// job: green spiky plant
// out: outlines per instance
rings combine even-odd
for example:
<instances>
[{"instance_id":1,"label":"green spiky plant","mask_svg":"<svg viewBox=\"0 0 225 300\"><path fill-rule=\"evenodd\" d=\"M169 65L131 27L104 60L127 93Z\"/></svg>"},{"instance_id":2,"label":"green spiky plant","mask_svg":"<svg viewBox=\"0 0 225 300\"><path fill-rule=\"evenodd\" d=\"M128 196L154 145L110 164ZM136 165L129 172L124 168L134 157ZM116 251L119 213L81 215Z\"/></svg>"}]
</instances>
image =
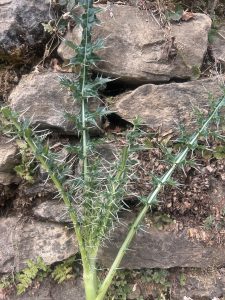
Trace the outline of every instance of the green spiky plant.
<instances>
[{"instance_id":1,"label":"green spiky plant","mask_svg":"<svg viewBox=\"0 0 225 300\"><path fill-rule=\"evenodd\" d=\"M104 168L99 159L95 159L95 152L93 142L89 135L90 128L97 125L98 119L108 113L103 109L98 109L94 112L90 111L89 105L92 98L99 99L98 90L104 86L109 80L101 77L91 78L90 70L92 65L99 61L96 51L104 47L102 40L92 41L91 36L93 26L98 22L96 15L101 9L93 7L93 0L79 0L79 6L83 8L83 13L80 17L72 16L82 28L82 40L79 46L70 41L66 44L73 49L75 53L71 59L70 64L78 67L79 73L75 80L63 77L60 82L69 89L73 96L74 100L80 104L81 110L77 117L67 114L67 117L74 121L78 132L81 137L81 143L78 147L71 145L67 145L67 152L78 154L82 168L81 175L77 177L72 176L72 167L58 156L58 154L51 151L48 144L44 143L47 133L41 134L30 127L30 122L25 120L7 107L1 108L1 113L8 126L14 131L14 136L25 141L42 168L46 171L58 191L58 195L64 202L68 210L73 225L81 256L83 268L83 281L87 300L103 300L110 285L130 244L149 208L157 202L157 196L166 184L175 184L171 177L176 168L186 163L186 158L189 151L193 151L197 146L199 137L208 135L208 125L213 121L217 122L219 109L224 105L225 97L216 102L207 116L199 115L199 129L193 134L188 137L184 134L180 140L185 147L175 156L170 155L170 166L167 172L160 178L154 178L153 191L148 197L141 199L144 206L131 226L125 239L117 255L104 280L100 282L96 269L97 255L102 242L107 236L114 222L121 207L130 170L135 162L131 157L135 147L135 139L139 133L137 124L135 122L132 130L127 133L127 141L121 152L121 157L109 166L106 176L101 176Z\"/></svg>"}]
</instances>

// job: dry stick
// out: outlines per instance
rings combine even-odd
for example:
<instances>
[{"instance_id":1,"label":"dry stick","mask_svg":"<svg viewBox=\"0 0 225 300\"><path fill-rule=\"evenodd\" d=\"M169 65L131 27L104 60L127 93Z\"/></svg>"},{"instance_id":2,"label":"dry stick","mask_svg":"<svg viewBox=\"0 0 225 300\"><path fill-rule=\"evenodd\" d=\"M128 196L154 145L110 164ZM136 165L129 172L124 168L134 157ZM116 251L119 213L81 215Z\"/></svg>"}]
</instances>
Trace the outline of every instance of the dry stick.
<instances>
[{"instance_id":1,"label":"dry stick","mask_svg":"<svg viewBox=\"0 0 225 300\"><path fill-rule=\"evenodd\" d=\"M194 145L197 141L202 132L206 129L212 120L214 116L220 109L225 103L225 98L224 96L217 105L214 110L209 116L198 132L193 135L190 139L187 147L181 152L177 155L173 164L169 170L165 174L161 179L154 191L150 194L147 199L146 204L141 211L132 225L118 253L105 279L99 289L98 294L95 300L103 300L106 293L119 266L126 252L140 225L148 210L150 205L154 202L157 196L161 189L170 178L177 166L184 161L190 149L190 147Z\"/></svg>"}]
</instances>

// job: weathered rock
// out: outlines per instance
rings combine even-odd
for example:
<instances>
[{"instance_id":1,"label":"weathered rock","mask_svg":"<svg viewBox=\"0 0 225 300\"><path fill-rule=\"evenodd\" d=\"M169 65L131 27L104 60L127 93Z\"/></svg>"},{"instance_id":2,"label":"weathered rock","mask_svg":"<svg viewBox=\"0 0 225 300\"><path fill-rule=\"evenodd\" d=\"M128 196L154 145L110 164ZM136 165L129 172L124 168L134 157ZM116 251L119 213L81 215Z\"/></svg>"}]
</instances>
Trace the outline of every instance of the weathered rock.
<instances>
[{"instance_id":1,"label":"weathered rock","mask_svg":"<svg viewBox=\"0 0 225 300\"><path fill-rule=\"evenodd\" d=\"M62 201L56 200L49 200L44 202L43 202L33 208L33 212L35 217L45 220L53 221L54 222L67 223L71 223L71 220L67 209L65 205Z\"/></svg>"},{"instance_id":2,"label":"weathered rock","mask_svg":"<svg viewBox=\"0 0 225 300\"><path fill-rule=\"evenodd\" d=\"M101 22L101 26L96 26L93 31L94 39L99 38L106 38L105 49L100 51L99 54L103 61L98 64L95 70L113 77L119 78L127 82L136 84L152 82L166 82L173 78L187 79L193 77L193 69L200 68L202 64L204 55L207 49L208 33L211 25L211 21L209 17L203 14L195 14L193 19L186 22L171 24L171 32L161 28L150 14L142 11L135 7L117 5L113 5L110 9L103 6L103 12L97 15ZM68 59L73 55L73 51L62 43L58 50L59 55L64 59ZM78 43L81 35L79 28L76 26L74 30L66 35L64 39L74 41ZM113 14L112 18L109 14Z\"/></svg>"},{"instance_id":3,"label":"weathered rock","mask_svg":"<svg viewBox=\"0 0 225 300\"><path fill-rule=\"evenodd\" d=\"M217 78L211 78L209 79L199 80L182 83L175 83L159 85L147 84L139 87L133 91L121 95L116 98L114 103L110 108L115 111L123 118L128 121L132 122L136 116L139 116L145 124L154 129L156 129L161 126L167 130L172 128L170 127L177 127L177 124L185 123L183 124L190 125L193 115L193 108L198 107L204 109L209 103L209 94L211 93L215 98L220 97L223 93Z\"/></svg>"},{"instance_id":4,"label":"weathered rock","mask_svg":"<svg viewBox=\"0 0 225 300\"><path fill-rule=\"evenodd\" d=\"M173 283L171 290L171 299L178 300L185 299L185 297L190 298L194 300L211 300L224 299L225 293L225 272L224 268L219 270L212 270L207 272L198 270L194 271L190 271L184 274L185 281L182 288L179 283L179 279Z\"/></svg>"},{"instance_id":5,"label":"weathered rock","mask_svg":"<svg viewBox=\"0 0 225 300\"><path fill-rule=\"evenodd\" d=\"M20 178L17 176L14 175L16 174L5 173L7 172L0 172L0 184L5 185L3 186L10 185L12 183L18 183L20 182Z\"/></svg>"},{"instance_id":6,"label":"weathered rock","mask_svg":"<svg viewBox=\"0 0 225 300\"><path fill-rule=\"evenodd\" d=\"M6 138L2 136L0 138L0 172L8 172L8 173L12 172L14 168L19 162L18 152L18 148L16 144L13 142L11 142L9 138Z\"/></svg>"},{"instance_id":7,"label":"weathered rock","mask_svg":"<svg viewBox=\"0 0 225 300\"><path fill-rule=\"evenodd\" d=\"M50 1L44 0L37 1L35 0L0 0L0 8L1 6L0 15L1 22L0 31L0 57L5 57L9 56L14 59L17 59L27 53L32 47L36 47L42 43L44 39L44 29L41 23L46 22L50 19L49 13L50 5Z\"/></svg>"},{"instance_id":8,"label":"weathered rock","mask_svg":"<svg viewBox=\"0 0 225 300\"><path fill-rule=\"evenodd\" d=\"M150 227L146 225L142 228L145 230L139 230L130 246L128 251L121 263L121 267L131 269L154 268L164 268L162 269L177 267L188 267L205 268L215 266L223 266L225 261L224 254L224 246L219 245L215 246L208 245L204 240L206 233L198 228L195 231L200 233L198 238L191 238L189 234L195 230L190 231L186 229L180 231L168 229L160 230L154 227ZM103 264L103 265L108 267L110 266L127 234L128 230L125 226L121 225L124 220L121 218L121 223L110 236L110 240L103 249L99 252L99 259ZM131 220L127 214L125 221L130 224Z\"/></svg>"},{"instance_id":9,"label":"weathered rock","mask_svg":"<svg viewBox=\"0 0 225 300\"><path fill-rule=\"evenodd\" d=\"M55 262L63 260L73 255L77 252L77 246L75 241L73 232L71 232L63 226L51 223L34 221L26 222L15 217L8 218L0 218L0 230L1 234L0 245L0 269L1 273L9 273L14 270L18 271L25 267L27 258L35 260L38 256L42 257L46 264L50 265Z\"/></svg>"},{"instance_id":10,"label":"weathered rock","mask_svg":"<svg viewBox=\"0 0 225 300\"><path fill-rule=\"evenodd\" d=\"M75 115L79 113L80 109L79 104L74 102L71 95L64 89L62 87L59 81L59 76L62 75L54 72L44 72L42 73L32 73L27 76L23 76L18 86L11 92L9 99L12 108L19 113L26 112L22 115L26 118L31 119L33 125L39 124L41 128L57 129L58 132L64 132L73 135L77 135L77 131L74 129L74 125L64 117L66 111ZM96 109L98 105L95 100L90 101L91 105L90 109ZM96 127L91 130L92 135L100 133L100 129ZM69 73L65 75L72 79L73 74Z\"/></svg>"},{"instance_id":11,"label":"weathered rock","mask_svg":"<svg viewBox=\"0 0 225 300\"><path fill-rule=\"evenodd\" d=\"M8 138L1 136L0 137L0 184L4 185L8 185L13 182L18 182L18 178L15 173L14 168L19 162L20 160L18 154L18 149L17 145Z\"/></svg>"},{"instance_id":12,"label":"weathered rock","mask_svg":"<svg viewBox=\"0 0 225 300\"><path fill-rule=\"evenodd\" d=\"M216 61L221 63L224 67L225 65L225 25L222 25L217 31L215 35L211 38L213 39L211 47L212 47L212 52L213 56Z\"/></svg>"}]
</instances>

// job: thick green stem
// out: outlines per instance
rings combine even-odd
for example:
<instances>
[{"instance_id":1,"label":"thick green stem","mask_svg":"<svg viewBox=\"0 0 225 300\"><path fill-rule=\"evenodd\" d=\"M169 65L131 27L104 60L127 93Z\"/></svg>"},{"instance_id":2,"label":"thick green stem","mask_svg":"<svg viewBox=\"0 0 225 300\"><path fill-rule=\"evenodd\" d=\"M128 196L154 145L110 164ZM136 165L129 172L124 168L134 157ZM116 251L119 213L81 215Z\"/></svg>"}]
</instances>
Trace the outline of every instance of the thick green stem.
<instances>
[{"instance_id":1,"label":"thick green stem","mask_svg":"<svg viewBox=\"0 0 225 300\"><path fill-rule=\"evenodd\" d=\"M84 190L84 198L87 191L88 193L88 155L87 151L88 143L88 136L86 115L88 111L88 100L85 94L85 87L87 80L88 75L87 53L87 44L91 41L91 37L88 33L88 13L89 9L92 5L92 1L87 1L86 16L87 16L86 25L83 29L83 35L82 40L85 44L85 50L82 64L81 73L82 74L81 79L82 88L81 91L81 107L82 129L82 141L83 163L83 168ZM95 263L96 261L96 254L93 253L93 250L89 252L87 249L88 257L88 264L87 268L83 268L83 276L85 292L86 296L86 300L94 300L96 297L98 287L96 267ZM84 265L83 258L82 260Z\"/></svg>"},{"instance_id":2,"label":"thick green stem","mask_svg":"<svg viewBox=\"0 0 225 300\"><path fill-rule=\"evenodd\" d=\"M81 111L82 121L82 139L83 159L83 171L84 183L86 180L88 170L87 151L87 141L88 135L86 125L86 120L87 104L87 100L85 97L85 85L87 77L86 62L86 55L87 55L86 51L86 47L85 46L85 51L82 69L81 71L82 75L81 79L82 81L82 89L81 93L82 99ZM87 34L87 29L84 30L84 35L85 35L83 39L85 39L85 43L87 43L88 39Z\"/></svg>"},{"instance_id":3,"label":"thick green stem","mask_svg":"<svg viewBox=\"0 0 225 300\"><path fill-rule=\"evenodd\" d=\"M189 142L187 147L180 153L176 157L172 166L161 179L154 191L149 195L147 199L146 204L138 215L131 227L117 255L105 279L99 289L98 294L95 300L103 300L106 293L119 266L131 242L148 210L150 205L155 201L157 196L161 189L170 178L176 168L186 157L191 145L192 147L197 141L202 132L206 129L213 118L220 108L224 105L225 98L224 96L218 104L200 129L197 133L193 135Z\"/></svg>"},{"instance_id":4,"label":"thick green stem","mask_svg":"<svg viewBox=\"0 0 225 300\"><path fill-rule=\"evenodd\" d=\"M89 257L90 261L90 267L88 271L83 270L83 278L85 290L86 300L95 300L97 294L98 286L97 274L96 267L96 259L94 256L93 259Z\"/></svg>"}]
</instances>

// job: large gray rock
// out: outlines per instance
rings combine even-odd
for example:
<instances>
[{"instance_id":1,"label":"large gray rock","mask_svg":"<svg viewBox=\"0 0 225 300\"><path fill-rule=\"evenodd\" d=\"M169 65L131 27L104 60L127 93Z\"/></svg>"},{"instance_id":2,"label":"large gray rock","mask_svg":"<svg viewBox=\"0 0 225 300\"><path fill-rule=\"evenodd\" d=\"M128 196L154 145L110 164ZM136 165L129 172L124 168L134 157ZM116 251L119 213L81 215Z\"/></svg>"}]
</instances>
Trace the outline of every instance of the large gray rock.
<instances>
[{"instance_id":1,"label":"large gray rock","mask_svg":"<svg viewBox=\"0 0 225 300\"><path fill-rule=\"evenodd\" d=\"M180 231L176 230L176 226L171 226L165 227L162 231L153 226L149 226L150 220L146 219L146 223L139 229L124 258L120 266L129 269L156 268L162 268L164 269L178 267L205 268L215 266L223 266L225 262L224 253L225 249L224 246L218 245L209 245L207 242L208 235L203 229L199 228L184 229ZM122 223L131 224L132 218L127 214L110 236L110 241L106 243L104 248L102 248L99 254L99 259L104 266L109 267L113 261L125 238L128 231L128 226L123 226Z\"/></svg>"},{"instance_id":2,"label":"large gray rock","mask_svg":"<svg viewBox=\"0 0 225 300\"><path fill-rule=\"evenodd\" d=\"M69 231L65 226L45 222L19 220L18 218L14 217L8 218L0 218L0 230L1 234L0 245L0 273L10 273L15 270L18 271L25 267L27 259L31 259L36 260L37 257L42 257L46 264L49 265L55 262L63 260L73 255L77 252L77 247L74 236L74 233Z\"/></svg>"},{"instance_id":3,"label":"large gray rock","mask_svg":"<svg viewBox=\"0 0 225 300\"><path fill-rule=\"evenodd\" d=\"M157 85L149 84L143 85L134 90L134 91L123 94L114 99L114 103L110 108L118 113L123 118L128 121L132 122L136 116L139 116L145 124L154 129L156 129L161 126L167 130L172 128L170 127L177 127L178 124L185 123L186 125L190 125L193 115L193 108L198 107L204 110L209 103L209 98L210 92L215 98L222 96L223 94L218 78L210 78L210 79L199 80L182 83L176 83ZM219 78L222 82L222 77Z\"/></svg>"},{"instance_id":4,"label":"large gray rock","mask_svg":"<svg viewBox=\"0 0 225 300\"><path fill-rule=\"evenodd\" d=\"M77 130L74 129L74 124L65 118L65 112L73 113L75 116L80 112L80 107L73 99L66 89L61 86L59 76L63 75L53 72L49 72L37 73L33 72L27 76L23 76L19 84L12 92L9 97L10 105L16 112L21 113L26 112L22 115L26 118L31 119L33 125L40 124L40 127L45 128L55 129L59 132L63 132L67 134L77 135ZM92 100L90 105L93 110L97 108L98 105L96 101ZM92 134L99 134L100 129L96 127L92 129ZM72 79L73 74L69 73L65 75Z\"/></svg>"},{"instance_id":5,"label":"large gray rock","mask_svg":"<svg viewBox=\"0 0 225 300\"><path fill-rule=\"evenodd\" d=\"M1 22L0 31L0 58L9 56L16 59L28 53L31 48L35 46L36 47L42 43L44 39L44 30L41 24L43 22L47 22L50 18L49 12L50 12L50 0L38 0L40 1L32 0L0 0L0 18Z\"/></svg>"},{"instance_id":6,"label":"large gray rock","mask_svg":"<svg viewBox=\"0 0 225 300\"><path fill-rule=\"evenodd\" d=\"M221 63L224 67L225 65L225 24L224 24L216 31L215 36L212 37L213 40L211 45L212 49L213 56L216 61L217 62Z\"/></svg>"},{"instance_id":7,"label":"large gray rock","mask_svg":"<svg viewBox=\"0 0 225 300\"><path fill-rule=\"evenodd\" d=\"M18 178L15 174L14 167L19 164L20 160L18 153L18 148L15 142L12 142L10 139L3 136L0 136L0 184L5 185L7 185L13 182L18 182Z\"/></svg>"},{"instance_id":8,"label":"large gray rock","mask_svg":"<svg viewBox=\"0 0 225 300\"><path fill-rule=\"evenodd\" d=\"M122 80L135 84L153 82L166 82L173 78L178 78L187 79L193 77L193 69L200 68L202 64L204 55L207 49L208 33L211 25L211 21L209 17L203 14L195 14L193 19L186 22L171 24L171 30L162 29L148 12L144 12L135 7L116 5L111 5L110 8L102 5L103 11L98 16L102 24L94 28L93 34L94 38L106 38L105 49L100 51L99 54L103 61L97 65L96 71L99 71L112 77L118 77ZM71 40L79 44L81 33L79 28L75 27L73 31L68 33L65 37L66 40ZM62 43L58 50L59 55L64 59L68 59L73 55L73 51Z\"/></svg>"}]
</instances>

